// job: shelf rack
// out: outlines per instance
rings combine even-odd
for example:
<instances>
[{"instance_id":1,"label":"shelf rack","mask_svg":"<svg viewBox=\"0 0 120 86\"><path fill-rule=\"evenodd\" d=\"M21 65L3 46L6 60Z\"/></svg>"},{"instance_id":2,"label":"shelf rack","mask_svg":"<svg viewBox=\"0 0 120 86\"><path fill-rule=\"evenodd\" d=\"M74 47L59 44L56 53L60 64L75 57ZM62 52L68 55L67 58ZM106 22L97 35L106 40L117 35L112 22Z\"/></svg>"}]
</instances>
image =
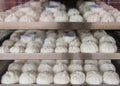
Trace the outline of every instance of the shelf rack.
<instances>
[{"instance_id":1,"label":"shelf rack","mask_svg":"<svg viewBox=\"0 0 120 86\"><path fill-rule=\"evenodd\" d=\"M64 54L52 53L47 54L49 53L45 54L38 53L30 54L25 54L27 53L19 54L13 54L10 53L6 54L0 54L0 60L7 60L5 59L9 60L20 59L26 60L24 59L52 59L50 60L55 59L61 59L59 60L65 59L69 59L67 60L72 59L77 59L75 60L84 59L93 59L91 60L96 59L104 59L102 60L114 59L119 60L120 58L120 54L118 53L112 53L108 54L102 53L96 53L92 54L84 53L72 54L68 53Z\"/></svg>"},{"instance_id":2,"label":"shelf rack","mask_svg":"<svg viewBox=\"0 0 120 86\"><path fill-rule=\"evenodd\" d=\"M23 29L27 30L32 29L49 30L67 29L80 30L80 29L82 30L86 29L93 30L99 29L100 30L120 30L120 23L99 23L101 22L97 23L91 23L83 22L79 23L81 22L74 23L68 22L70 23L66 22L62 23L49 22L50 23L42 22L31 22L27 23L23 22L25 23L19 22L0 22L0 29L10 29L8 30L17 29L15 30L19 29ZM103 53L98 53L90 54L84 53L72 54L66 53L68 54L58 54L54 53L46 54L37 53L31 54L14 54L8 53L4 54L0 54L0 60L7 60L24 59L104 59L102 60L107 59L114 59L112 60L116 59L118 60L120 59L120 55L119 52L117 53L111 53L107 54ZM34 84L30 85L22 85L18 84L8 85L0 84L0 86L45 86L43 85L38 85ZM88 85L84 84L86 85L80 85L83 86L120 86L120 85L107 85L103 84L99 85ZM81 86L79 85L70 85L72 84L66 85L56 85L52 84L50 85L44 85L47 86Z\"/></svg>"},{"instance_id":3,"label":"shelf rack","mask_svg":"<svg viewBox=\"0 0 120 86\"><path fill-rule=\"evenodd\" d=\"M15 29L27 29L25 30L32 29L39 29L44 30L46 29L51 30L66 29L70 29L77 30L81 29L83 30L87 29L94 30L98 29L103 30L120 30L120 23L112 22L114 23L102 23L98 22L94 23L80 22L72 23L74 22L60 22L62 23L58 22L60 23L50 22L26 22L28 23L24 22L14 22L16 23L12 22L0 22L0 29L10 29L8 30Z\"/></svg>"}]
</instances>

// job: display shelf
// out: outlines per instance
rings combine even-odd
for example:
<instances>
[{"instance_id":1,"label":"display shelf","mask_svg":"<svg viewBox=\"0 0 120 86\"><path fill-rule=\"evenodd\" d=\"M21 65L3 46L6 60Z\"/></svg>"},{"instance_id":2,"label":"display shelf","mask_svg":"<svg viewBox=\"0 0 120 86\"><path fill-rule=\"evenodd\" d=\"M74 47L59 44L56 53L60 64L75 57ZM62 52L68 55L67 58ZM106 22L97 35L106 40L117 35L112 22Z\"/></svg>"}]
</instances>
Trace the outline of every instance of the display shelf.
<instances>
[{"instance_id":1,"label":"display shelf","mask_svg":"<svg viewBox=\"0 0 120 86\"><path fill-rule=\"evenodd\" d=\"M62 59L60 60L65 59L78 59L76 60L81 59L92 59L90 60L95 59L104 59L102 60L107 59L120 59L120 54L118 53L109 53L111 54L99 53L90 54L84 53L72 54L66 53L68 54L60 54L54 53L44 54L38 53L34 54L36 53L32 54L24 54L26 53L22 54L13 54L7 53L9 54L0 54L0 60L6 60L21 59Z\"/></svg>"},{"instance_id":2,"label":"display shelf","mask_svg":"<svg viewBox=\"0 0 120 86\"><path fill-rule=\"evenodd\" d=\"M80 22L82 23L78 22L74 23L76 22L72 23L74 22L63 22L59 23L53 22L26 22L28 23L24 22L14 22L16 23L12 22L0 22L0 29L10 29L8 30L13 29L44 29L42 30L47 29L55 29L53 30L57 29L55 30L60 29L75 29L73 30L79 29L83 29L81 30L85 29L89 29L93 30L97 29L110 30L120 30L120 23L112 22L114 23L102 23L98 22L94 23Z\"/></svg>"}]
</instances>

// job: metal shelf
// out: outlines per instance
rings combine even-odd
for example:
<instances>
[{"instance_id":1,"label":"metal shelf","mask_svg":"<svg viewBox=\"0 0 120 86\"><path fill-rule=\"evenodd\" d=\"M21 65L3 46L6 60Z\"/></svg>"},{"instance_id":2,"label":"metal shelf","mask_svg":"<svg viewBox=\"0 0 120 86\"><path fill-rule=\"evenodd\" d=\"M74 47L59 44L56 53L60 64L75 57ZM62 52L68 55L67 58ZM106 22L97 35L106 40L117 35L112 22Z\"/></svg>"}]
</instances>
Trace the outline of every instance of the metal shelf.
<instances>
[{"instance_id":1,"label":"metal shelf","mask_svg":"<svg viewBox=\"0 0 120 86\"><path fill-rule=\"evenodd\" d=\"M84 29L88 29L93 30L98 29L102 30L100 29L107 30L120 30L120 23L114 23L116 22L110 23L102 23L98 22L94 23L80 22L74 23L76 22L72 23L74 22L63 22L59 23L53 22L26 22L28 23L24 22L26 23L20 22L0 22L0 29L10 29L8 30L13 29L43 29L41 30L48 29L52 29L50 30L54 29L52 30L65 29L71 29L75 30L82 29L82 30Z\"/></svg>"},{"instance_id":2,"label":"metal shelf","mask_svg":"<svg viewBox=\"0 0 120 86\"><path fill-rule=\"evenodd\" d=\"M34 54L25 54L27 53L19 54L14 54L9 53L5 54L0 54L0 60L6 60L21 59L104 59L102 60L107 59L118 59L119 61L120 57L120 54L118 53L109 53L111 54L99 53L90 54L84 53L72 54L66 53L68 54L59 54L55 53L45 54L38 53Z\"/></svg>"}]
</instances>

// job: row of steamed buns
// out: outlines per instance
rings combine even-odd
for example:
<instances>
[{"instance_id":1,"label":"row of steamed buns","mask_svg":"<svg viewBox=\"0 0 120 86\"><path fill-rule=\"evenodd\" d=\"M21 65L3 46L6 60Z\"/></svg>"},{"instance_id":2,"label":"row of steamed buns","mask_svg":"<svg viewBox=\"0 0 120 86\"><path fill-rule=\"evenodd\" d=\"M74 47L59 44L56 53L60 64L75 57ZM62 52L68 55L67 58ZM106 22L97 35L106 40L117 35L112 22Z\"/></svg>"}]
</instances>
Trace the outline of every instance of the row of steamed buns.
<instances>
[{"instance_id":1,"label":"row of steamed buns","mask_svg":"<svg viewBox=\"0 0 120 86\"><path fill-rule=\"evenodd\" d=\"M78 0L77 4L77 8L79 9L73 8L69 9L67 13L66 10L65 6L63 9L58 8L59 6L60 3L59 2L55 2L55 3L51 5L54 7L50 7L47 3L45 6L45 7L44 11L41 14L39 21L46 22L52 22L50 21L55 22L53 21L58 22L69 22L67 21L72 22L86 22L84 21L89 22L120 22L120 11L115 8L104 3L103 3L99 5L92 1L86 1L82 3L80 3L82 2ZM58 7L56 7L57 5Z\"/></svg>"},{"instance_id":2,"label":"row of steamed buns","mask_svg":"<svg viewBox=\"0 0 120 86\"><path fill-rule=\"evenodd\" d=\"M54 84L70 84L68 83L74 84L78 84L78 85L87 83L88 84L97 85L101 84L118 85L120 82L119 76L116 72L115 66L111 63L111 60L75 60L16 60L8 66L8 71L3 75L1 80L2 84L18 84L16 83L23 84Z\"/></svg>"},{"instance_id":3,"label":"row of steamed buns","mask_svg":"<svg viewBox=\"0 0 120 86\"><path fill-rule=\"evenodd\" d=\"M4 41L1 46L0 49L0 53L80 53L78 52L85 53L98 53L96 52L105 53L112 53L117 52L117 48L115 39L111 36L106 33L105 31L101 30L94 31L84 30L80 30L76 31L68 30L47 31L35 30L16 30L10 37L10 39Z\"/></svg>"},{"instance_id":4,"label":"row of steamed buns","mask_svg":"<svg viewBox=\"0 0 120 86\"><path fill-rule=\"evenodd\" d=\"M43 22L85 22L83 21L92 22L120 22L120 14L119 10L116 9L112 7L107 5L108 4L100 5L96 4L95 2L87 1L79 4L79 0L78 1L77 5L78 9L74 8L69 9L67 13L66 9L67 10L65 5L59 2L55 1L45 1L44 3L40 4L43 1L31 1L27 2L24 4L19 5L11 8L10 10L6 10L5 12L0 12L0 22L4 22L2 21L9 22L34 22L38 21Z\"/></svg>"}]
</instances>

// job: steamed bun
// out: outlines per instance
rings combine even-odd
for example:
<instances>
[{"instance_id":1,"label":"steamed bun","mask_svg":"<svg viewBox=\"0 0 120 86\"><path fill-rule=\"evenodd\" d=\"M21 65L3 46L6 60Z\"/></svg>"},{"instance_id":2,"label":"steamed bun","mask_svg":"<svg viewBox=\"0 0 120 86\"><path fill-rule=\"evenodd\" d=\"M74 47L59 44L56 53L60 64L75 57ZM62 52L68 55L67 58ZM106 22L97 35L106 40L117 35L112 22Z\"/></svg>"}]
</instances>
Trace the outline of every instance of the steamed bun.
<instances>
[{"instance_id":1,"label":"steamed bun","mask_svg":"<svg viewBox=\"0 0 120 86\"><path fill-rule=\"evenodd\" d=\"M99 51L102 53L113 53L117 52L117 48L116 44L115 44L108 42L102 42L104 43L100 43L99 47Z\"/></svg>"},{"instance_id":2,"label":"steamed bun","mask_svg":"<svg viewBox=\"0 0 120 86\"><path fill-rule=\"evenodd\" d=\"M99 72L93 71L89 71L91 72L87 72L86 77L86 83L88 84L97 85L102 84L102 76Z\"/></svg>"},{"instance_id":3,"label":"steamed bun","mask_svg":"<svg viewBox=\"0 0 120 86\"><path fill-rule=\"evenodd\" d=\"M41 49L41 53L53 53L54 51L54 49L50 47L44 47L42 48Z\"/></svg>"},{"instance_id":4,"label":"steamed bun","mask_svg":"<svg viewBox=\"0 0 120 86\"><path fill-rule=\"evenodd\" d=\"M11 63L8 68L9 71L17 71L21 72L21 71L23 64L21 63L17 63L19 62L15 63L17 62L13 63Z\"/></svg>"},{"instance_id":5,"label":"steamed bun","mask_svg":"<svg viewBox=\"0 0 120 86\"><path fill-rule=\"evenodd\" d=\"M103 77L103 81L105 84L114 85L118 85L120 82L120 80L119 76L116 72L110 71L106 71L108 72L104 72Z\"/></svg>"},{"instance_id":6,"label":"steamed bun","mask_svg":"<svg viewBox=\"0 0 120 86\"><path fill-rule=\"evenodd\" d=\"M85 72L94 71L98 71L98 67L96 65L92 64L85 64L84 66L84 70Z\"/></svg>"},{"instance_id":7,"label":"steamed bun","mask_svg":"<svg viewBox=\"0 0 120 86\"><path fill-rule=\"evenodd\" d=\"M20 46L15 46L11 48L10 47L10 52L13 53L24 53L25 51L24 47Z\"/></svg>"},{"instance_id":8,"label":"steamed bun","mask_svg":"<svg viewBox=\"0 0 120 86\"><path fill-rule=\"evenodd\" d=\"M46 64L44 63L43 65L43 63L39 65L38 70L40 72L50 72L50 74L53 70L52 71L52 66L48 65L50 64Z\"/></svg>"},{"instance_id":9,"label":"steamed bun","mask_svg":"<svg viewBox=\"0 0 120 86\"><path fill-rule=\"evenodd\" d=\"M98 61L99 65L101 65L107 63L111 63L111 60L100 60Z\"/></svg>"},{"instance_id":10,"label":"steamed bun","mask_svg":"<svg viewBox=\"0 0 120 86\"><path fill-rule=\"evenodd\" d=\"M77 9L73 8L71 9L69 9L68 14L68 16L79 15L79 11Z\"/></svg>"},{"instance_id":11,"label":"steamed bun","mask_svg":"<svg viewBox=\"0 0 120 86\"><path fill-rule=\"evenodd\" d=\"M84 63L87 64L93 64L97 66L98 65L98 61L96 60L85 60Z\"/></svg>"},{"instance_id":12,"label":"steamed bun","mask_svg":"<svg viewBox=\"0 0 120 86\"><path fill-rule=\"evenodd\" d=\"M79 39L76 39L74 40L69 43L69 47L79 47L80 45L81 44Z\"/></svg>"},{"instance_id":13,"label":"steamed bun","mask_svg":"<svg viewBox=\"0 0 120 86\"><path fill-rule=\"evenodd\" d=\"M57 63L59 64L54 65L53 69L54 73L59 73L60 72L67 71L67 65L62 63Z\"/></svg>"},{"instance_id":14,"label":"steamed bun","mask_svg":"<svg viewBox=\"0 0 120 86\"><path fill-rule=\"evenodd\" d=\"M7 22L16 22L20 19L14 14L11 14L7 16L4 21Z\"/></svg>"},{"instance_id":15,"label":"steamed bun","mask_svg":"<svg viewBox=\"0 0 120 86\"><path fill-rule=\"evenodd\" d=\"M108 42L115 44L116 44L116 43L115 39L111 36L107 35L104 35L104 36L100 38L99 43Z\"/></svg>"},{"instance_id":16,"label":"steamed bun","mask_svg":"<svg viewBox=\"0 0 120 86\"><path fill-rule=\"evenodd\" d=\"M73 64L70 64L68 68L69 72L74 72L79 71L83 71L83 68L81 64L75 64L77 63Z\"/></svg>"},{"instance_id":17,"label":"steamed bun","mask_svg":"<svg viewBox=\"0 0 120 86\"><path fill-rule=\"evenodd\" d=\"M87 22L100 22L100 16L97 14L93 14L91 15L86 18Z\"/></svg>"},{"instance_id":18,"label":"steamed bun","mask_svg":"<svg viewBox=\"0 0 120 86\"><path fill-rule=\"evenodd\" d=\"M69 22L83 22L83 20L82 16L78 15L73 15L71 16L70 17Z\"/></svg>"},{"instance_id":19,"label":"steamed bun","mask_svg":"<svg viewBox=\"0 0 120 86\"><path fill-rule=\"evenodd\" d=\"M36 81L37 74L34 72L23 72L20 77L19 79L19 83L22 84L34 84Z\"/></svg>"},{"instance_id":20,"label":"steamed bun","mask_svg":"<svg viewBox=\"0 0 120 86\"><path fill-rule=\"evenodd\" d=\"M65 47L56 47L55 49L55 53L67 53L68 51L69 50Z\"/></svg>"},{"instance_id":21,"label":"steamed bun","mask_svg":"<svg viewBox=\"0 0 120 86\"><path fill-rule=\"evenodd\" d=\"M36 72L37 70L37 65L33 63L25 63L22 68L22 72L27 72L32 71Z\"/></svg>"},{"instance_id":22,"label":"steamed bun","mask_svg":"<svg viewBox=\"0 0 120 86\"><path fill-rule=\"evenodd\" d=\"M65 70L64 72L56 73L54 77L54 83L57 84L68 84L70 82L70 78L67 72Z\"/></svg>"},{"instance_id":23,"label":"steamed bun","mask_svg":"<svg viewBox=\"0 0 120 86\"><path fill-rule=\"evenodd\" d=\"M81 44L81 52L84 53L97 53L98 51L98 47L96 43L89 41L87 42L85 42Z\"/></svg>"},{"instance_id":24,"label":"steamed bun","mask_svg":"<svg viewBox=\"0 0 120 86\"><path fill-rule=\"evenodd\" d=\"M0 49L0 53L9 53L10 51L10 50L9 46L1 46Z\"/></svg>"},{"instance_id":25,"label":"steamed bun","mask_svg":"<svg viewBox=\"0 0 120 86\"><path fill-rule=\"evenodd\" d=\"M100 70L103 72L110 71L116 71L116 69L114 65L110 63L105 63L100 66Z\"/></svg>"},{"instance_id":26,"label":"steamed bun","mask_svg":"<svg viewBox=\"0 0 120 86\"><path fill-rule=\"evenodd\" d=\"M20 46L26 48L26 44L20 41L17 41L14 45L14 46L19 47Z\"/></svg>"},{"instance_id":27,"label":"steamed bun","mask_svg":"<svg viewBox=\"0 0 120 86\"><path fill-rule=\"evenodd\" d=\"M53 83L53 75L51 73L43 72L44 73L39 73L36 81L37 84L49 84Z\"/></svg>"},{"instance_id":28,"label":"steamed bun","mask_svg":"<svg viewBox=\"0 0 120 86\"><path fill-rule=\"evenodd\" d=\"M61 12L59 15L55 16L55 22L68 22L68 15L65 13Z\"/></svg>"},{"instance_id":29,"label":"steamed bun","mask_svg":"<svg viewBox=\"0 0 120 86\"><path fill-rule=\"evenodd\" d=\"M4 84L17 84L19 80L20 73L15 71L8 71L2 76L1 83Z\"/></svg>"},{"instance_id":30,"label":"steamed bun","mask_svg":"<svg viewBox=\"0 0 120 86\"><path fill-rule=\"evenodd\" d=\"M69 53L79 53L80 52L80 48L78 47L69 47Z\"/></svg>"},{"instance_id":31,"label":"steamed bun","mask_svg":"<svg viewBox=\"0 0 120 86\"><path fill-rule=\"evenodd\" d=\"M115 22L115 20L113 16L109 14L105 15L107 14L104 14L101 19L101 22Z\"/></svg>"},{"instance_id":32,"label":"steamed bun","mask_svg":"<svg viewBox=\"0 0 120 86\"><path fill-rule=\"evenodd\" d=\"M102 30L100 30L102 31L98 30L94 32L94 37L98 39L98 40L102 37L108 34L104 31Z\"/></svg>"},{"instance_id":33,"label":"steamed bun","mask_svg":"<svg viewBox=\"0 0 120 86\"><path fill-rule=\"evenodd\" d=\"M2 44L2 46L6 46L11 47L14 45L14 41L10 40L5 40Z\"/></svg>"},{"instance_id":34,"label":"steamed bun","mask_svg":"<svg viewBox=\"0 0 120 86\"><path fill-rule=\"evenodd\" d=\"M39 53L40 51L38 47L30 46L25 49L25 53Z\"/></svg>"},{"instance_id":35,"label":"steamed bun","mask_svg":"<svg viewBox=\"0 0 120 86\"><path fill-rule=\"evenodd\" d=\"M71 78L71 82L70 80L71 84L76 84L80 85L85 83L85 74L84 73L79 71L80 72L76 71L78 72L73 72L70 76Z\"/></svg>"},{"instance_id":36,"label":"steamed bun","mask_svg":"<svg viewBox=\"0 0 120 86\"><path fill-rule=\"evenodd\" d=\"M33 17L28 15L26 15L22 16L19 20L19 22L35 22L36 21Z\"/></svg>"}]
</instances>

